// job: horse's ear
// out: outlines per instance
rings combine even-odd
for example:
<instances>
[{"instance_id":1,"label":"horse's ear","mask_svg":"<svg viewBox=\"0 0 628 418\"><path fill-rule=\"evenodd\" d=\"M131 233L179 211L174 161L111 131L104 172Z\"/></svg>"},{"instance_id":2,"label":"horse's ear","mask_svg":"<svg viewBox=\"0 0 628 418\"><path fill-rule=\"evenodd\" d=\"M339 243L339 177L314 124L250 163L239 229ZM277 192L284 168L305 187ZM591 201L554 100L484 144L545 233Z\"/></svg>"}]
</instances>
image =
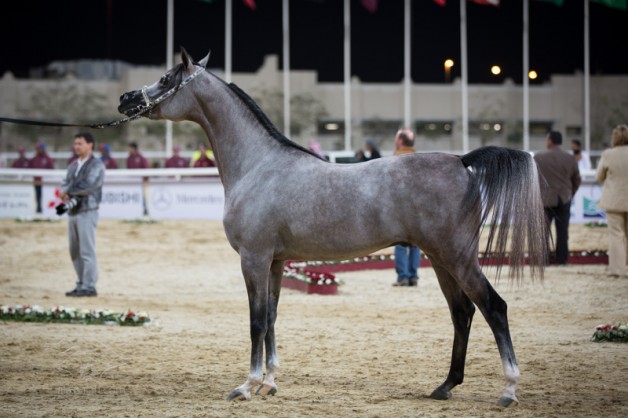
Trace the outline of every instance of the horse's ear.
<instances>
[{"instance_id":1,"label":"horse's ear","mask_svg":"<svg viewBox=\"0 0 628 418\"><path fill-rule=\"evenodd\" d=\"M193 69L193 60L192 58L185 49L186 48L181 47L181 53L183 66L191 70Z\"/></svg>"},{"instance_id":2,"label":"horse's ear","mask_svg":"<svg viewBox=\"0 0 628 418\"><path fill-rule=\"evenodd\" d=\"M198 62L198 64L206 68L211 52L210 50L207 55L202 59Z\"/></svg>"}]
</instances>

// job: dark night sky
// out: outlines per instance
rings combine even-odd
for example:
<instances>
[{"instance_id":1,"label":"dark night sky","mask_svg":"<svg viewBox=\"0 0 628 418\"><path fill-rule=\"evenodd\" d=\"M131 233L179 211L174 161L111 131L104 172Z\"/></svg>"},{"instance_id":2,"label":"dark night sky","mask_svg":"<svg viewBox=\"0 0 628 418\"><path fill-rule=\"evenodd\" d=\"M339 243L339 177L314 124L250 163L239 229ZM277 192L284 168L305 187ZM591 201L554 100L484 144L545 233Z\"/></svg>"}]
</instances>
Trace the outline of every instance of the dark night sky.
<instances>
[{"instance_id":1,"label":"dark night sky","mask_svg":"<svg viewBox=\"0 0 628 418\"><path fill-rule=\"evenodd\" d=\"M26 76L29 67L43 66L54 60L112 58L138 64L161 64L165 62L166 34L166 0L23 0L12 3L10 12L5 9L0 18L0 31L5 46L0 63L0 74L9 69L17 76ZM522 69L522 0L503 0L500 8L467 3L468 30L469 78L471 83L500 81L504 77L510 77L520 84ZM352 16L352 74L367 82L398 82L403 77L403 0L380 0L378 9L373 15L363 8L359 0L351 0ZM291 66L295 69L316 69L321 81L341 81L343 76L343 0L291 0ZM530 66L540 74L540 82L557 73L570 74L583 69L583 0L566 0L562 8L537 0L530 0ZM452 72L453 77L460 75L459 0L448 0L446 7L440 7L431 0L414 0L412 19L412 77L415 82L443 82L443 59L451 57L457 63ZM282 56L281 0L257 0L257 10L250 10L239 0L233 0L233 68L235 72L256 71L265 55L273 53ZM224 1L175 0L175 51L182 45L196 58L201 58L211 49L210 68L224 67ZM591 3L590 10L591 74L628 74L628 37L625 29L628 13ZM503 70L502 78L496 79L488 73L491 64L499 64Z\"/></svg>"}]
</instances>

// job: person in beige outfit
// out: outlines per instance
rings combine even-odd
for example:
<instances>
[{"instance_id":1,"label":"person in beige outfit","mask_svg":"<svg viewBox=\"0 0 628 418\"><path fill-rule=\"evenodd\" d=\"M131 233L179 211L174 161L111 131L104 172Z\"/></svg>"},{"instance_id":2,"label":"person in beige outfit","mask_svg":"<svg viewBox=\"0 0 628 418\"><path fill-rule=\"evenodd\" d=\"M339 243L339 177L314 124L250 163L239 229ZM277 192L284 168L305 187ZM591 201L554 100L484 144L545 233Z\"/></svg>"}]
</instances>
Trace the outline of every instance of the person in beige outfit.
<instances>
[{"instance_id":1,"label":"person in beige outfit","mask_svg":"<svg viewBox=\"0 0 628 418\"><path fill-rule=\"evenodd\" d=\"M602 154L597 171L597 181L604 186L598 207L606 210L609 236L609 276L628 276L628 269L627 265L628 259L628 125L619 125L612 131L611 144L612 148L605 150Z\"/></svg>"}]
</instances>

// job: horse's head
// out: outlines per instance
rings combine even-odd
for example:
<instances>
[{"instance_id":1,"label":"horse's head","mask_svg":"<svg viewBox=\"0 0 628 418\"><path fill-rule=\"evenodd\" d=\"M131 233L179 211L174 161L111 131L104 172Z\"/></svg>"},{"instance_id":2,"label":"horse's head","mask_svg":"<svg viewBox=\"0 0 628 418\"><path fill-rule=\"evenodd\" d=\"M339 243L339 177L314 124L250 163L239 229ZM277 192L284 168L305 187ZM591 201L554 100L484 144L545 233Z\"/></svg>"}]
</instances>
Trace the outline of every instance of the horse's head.
<instances>
[{"instance_id":1,"label":"horse's head","mask_svg":"<svg viewBox=\"0 0 628 418\"><path fill-rule=\"evenodd\" d=\"M209 58L209 53L200 62L195 62L183 47L181 48L182 54L182 62L166 72L158 81L149 86L145 86L141 89L131 91L123 94L120 98L120 103L117 110L129 117L141 114L152 119L162 119L179 120L182 116L183 111L178 111L176 107L171 104L171 100L166 100L204 71Z\"/></svg>"}]
</instances>

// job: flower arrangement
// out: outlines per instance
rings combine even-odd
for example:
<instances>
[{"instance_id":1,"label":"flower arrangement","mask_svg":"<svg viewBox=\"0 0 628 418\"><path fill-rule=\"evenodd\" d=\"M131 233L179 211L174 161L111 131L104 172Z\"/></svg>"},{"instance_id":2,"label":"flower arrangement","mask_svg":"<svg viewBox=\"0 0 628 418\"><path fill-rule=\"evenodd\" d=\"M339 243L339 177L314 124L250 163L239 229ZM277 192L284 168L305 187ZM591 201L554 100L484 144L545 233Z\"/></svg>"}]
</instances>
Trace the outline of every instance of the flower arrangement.
<instances>
[{"instance_id":1,"label":"flower arrangement","mask_svg":"<svg viewBox=\"0 0 628 418\"><path fill-rule=\"evenodd\" d=\"M47 309L41 307L36 305L0 305L0 320L12 320L26 322L43 322L66 323L109 325L134 326L147 325L152 324L152 320L148 314L144 312L136 312L129 310L125 313L121 313L105 309L97 309L93 310L72 308L72 307L57 306Z\"/></svg>"},{"instance_id":2,"label":"flower arrangement","mask_svg":"<svg viewBox=\"0 0 628 418\"><path fill-rule=\"evenodd\" d=\"M628 342L628 323L621 323L621 322L616 325L608 324L604 324L596 326L595 331L591 339L592 341L597 342L602 342L606 341L611 342Z\"/></svg>"},{"instance_id":3,"label":"flower arrangement","mask_svg":"<svg viewBox=\"0 0 628 418\"><path fill-rule=\"evenodd\" d=\"M142 218L128 219L122 220L122 224L123 223L131 224L142 225L156 224L160 222L156 220L151 218L146 217Z\"/></svg>"},{"instance_id":4,"label":"flower arrangement","mask_svg":"<svg viewBox=\"0 0 628 418\"><path fill-rule=\"evenodd\" d=\"M585 226L591 228L605 228L607 227L607 223L604 221L593 221L585 223Z\"/></svg>"},{"instance_id":5,"label":"flower arrangement","mask_svg":"<svg viewBox=\"0 0 628 418\"><path fill-rule=\"evenodd\" d=\"M15 222L22 223L57 223L61 221L60 219L56 219L43 217L33 217L21 216L17 218L15 218Z\"/></svg>"},{"instance_id":6,"label":"flower arrangement","mask_svg":"<svg viewBox=\"0 0 628 418\"><path fill-rule=\"evenodd\" d=\"M336 279L335 275L331 274L332 273L318 272L313 270L307 269L307 263L303 262L287 262L284 268L283 277L286 278L299 280L309 284L324 285L338 285L340 284Z\"/></svg>"}]
</instances>

